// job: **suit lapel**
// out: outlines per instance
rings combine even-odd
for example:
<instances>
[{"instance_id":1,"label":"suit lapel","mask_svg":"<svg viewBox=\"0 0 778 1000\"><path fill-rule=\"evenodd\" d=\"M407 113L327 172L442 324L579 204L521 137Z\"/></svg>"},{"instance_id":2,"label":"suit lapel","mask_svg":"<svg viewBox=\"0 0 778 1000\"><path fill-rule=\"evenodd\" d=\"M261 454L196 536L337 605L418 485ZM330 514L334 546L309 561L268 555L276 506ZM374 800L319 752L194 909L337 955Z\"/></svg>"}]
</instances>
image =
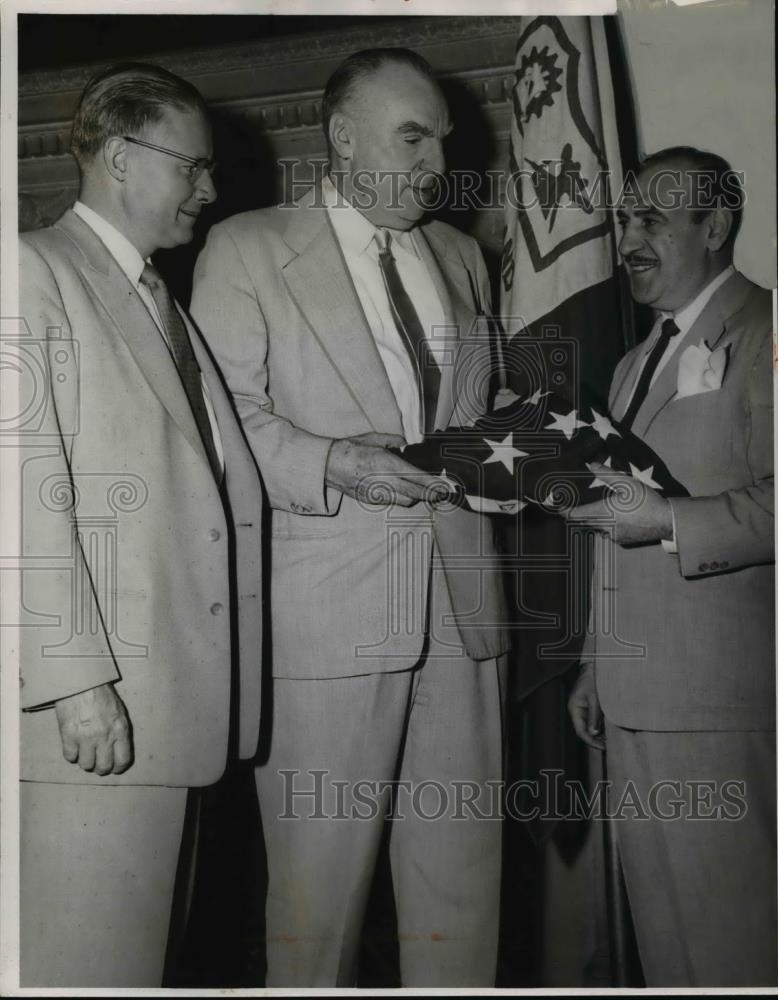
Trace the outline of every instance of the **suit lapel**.
<instances>
[{"instance_id":1,"label":"suit lapel","mask_svg":"<svg viewBox=\"0 0 778 1000\"><path fill-rule=\"evenodd\" d=\"M81 249L86 265L82 271L82 277L88 285L95 300L99 301L105 313L127 345L148 383L163 406L169 413L184 436L207 465L208 459L176 366L164 340L144 303L113 257L91 228L70 210L55 224Z\"/></svg>"},{"instance_id":2,"label":"suit lapel","mask_svg":"<svg viewBox=\"0 0 778 1000\"><path fill-rule=\"evenodd\" d=\"M712 351L718 345L726 330L726 323L730 316L740 308L749 288L742 276L736 273L729 278L712 296L697 319L681 340L668 364L663 368L647 395L644 403L634 421L633 430L639 437L645 433L658 415L676 397L679 363L683 352L691 345L697 345L703 340Z\"/></svg>"},{"instance_id":3,"label":"suit lapel","mask_svg":"<svg viewBox=\"0 0 778 1000\"><path fill-rule=\"evenodd\" d=\"M445 330L435 338L443 337L450 362L444 368L441 379L435 423L436 429L443 429L450 425L456 403L454 379L456 369L455 360L460 343L470 334L476 315L472 304L462 296L462 289L469 289L471 276L462 258L451 249L450 241L439 238L433 222L417 231L418 238L417 243L442 305L445 319Z\"/></svg>"},{"instance_id":4,"label":"suit lapel","mask_svg":"<svg viewBox=\"0 0 778 1000\"><path fill-rule=\"evenodd\" d=\"M629 362L625 364L619 383L612 391L609 409L615 419L620 420L625 413L630 395L630 391L635 384L640 363L645 354L645 344L643 343L634 353Z\"/></svg>"},{"instance_id":5,"label":"suit lapel","mask_svg":"<svg viewBox=\"0 0 778 1000\"><path fill-rule=\"evenodd\" d=\"M283 268L284 279L291 294L311 330L341 375L348 390L373 427L380 431L402 433L402 420L394 395L339 245L324 208L314 208L304 200L291 220L285 239L295 254Z\"/></svg>"}]
</instances>

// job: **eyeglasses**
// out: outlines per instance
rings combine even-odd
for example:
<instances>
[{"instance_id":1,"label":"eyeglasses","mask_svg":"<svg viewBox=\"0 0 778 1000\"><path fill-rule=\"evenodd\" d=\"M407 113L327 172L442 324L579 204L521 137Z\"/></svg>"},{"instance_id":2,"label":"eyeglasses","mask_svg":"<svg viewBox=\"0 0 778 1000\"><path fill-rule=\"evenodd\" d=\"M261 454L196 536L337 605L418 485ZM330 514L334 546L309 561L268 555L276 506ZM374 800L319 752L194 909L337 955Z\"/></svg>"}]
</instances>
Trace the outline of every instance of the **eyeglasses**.
<instances>
[{"instance_id":1,"label":"eyeglasses","mask_svg":"<svg viewBox=\"0 0 778 1000\"><path fill-rule=\"evenodd\" d=\"M193 158L170 149L149 143L130 136L121 136L125 141L163 153L186 162L190 165L186 172L188 179L191 183L196 183L206 170L212 178L217 165L213 160L206 158Z\"/></svg>"}]
</instances>

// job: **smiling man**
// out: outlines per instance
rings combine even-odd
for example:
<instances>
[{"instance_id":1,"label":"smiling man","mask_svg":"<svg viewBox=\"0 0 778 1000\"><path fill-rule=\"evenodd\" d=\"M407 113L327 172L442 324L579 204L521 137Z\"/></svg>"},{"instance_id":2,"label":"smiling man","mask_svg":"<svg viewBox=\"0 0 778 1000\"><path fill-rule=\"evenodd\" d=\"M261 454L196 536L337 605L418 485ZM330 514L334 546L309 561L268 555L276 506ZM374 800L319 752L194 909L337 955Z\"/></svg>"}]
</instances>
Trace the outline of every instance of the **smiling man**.
<instances>
[{"instance_id":1,"label":"smiling man","mask_svg":"<svg viewBox=\"0 0 778 1000\"><path fill-rule=\"evenodd\" d=\"M776 984L774 523L773 518L773 389L771 296L731 266L744 198L736 175L721 157L682 146L646 158L634 189L619 210L620 250L635 300L652 307L657 317L649 338L621 360L611 385L611 412L656 451L692 496L669 500L643 484L630 502L589 504L574 511L571 520L607 531L595 572L593 637L569 705L576 732L588 744L606 751L614 804L631 782L644 808L619 817L615 827L646 985L653 987L767 986ZM598 475L630 493L636 483L595 465Z\"/></svg>"},{"instance_id":2,"label":"smiling man","mask_svg":"<svg viewBox=\"0 0 778 1000\"><path fill-rule=\"evenodd\" d=\"M129 63L108 69L88 82L75 115L71 145L81 176L79 200L55 225L20 237L20 312L40 347L44 417L23 468L24 606L33 612L22 632L21 667L21 983L29 987L159 987L162 975L188 788L216 782L224 770L230 743L252 757L258 740L261 641L260 480L223 386L201 341L149 258L156 250L189 243L200 209L214 199L211 131L204 101L190 84L159 67ZM239 678L240 711L230 715Z\"/></svg>"},{"instance_id":3,"label":"smiling man","mask_svg":"<svg viewBox=\"0 0 778 1000\"><path fill-rule=\"evenodd\" d=\"M421 440L425 430L449 425L459 402L472 417L486 387L473 378L463 401L455 391L454 362L468 352L478 293L488 309L487 273L477 244L448 225L425 218L444 164L443 141L451 126L445 101L426 61L404 49L382 49L353 54L330 77L323 97L323 122L330 154L330 175L292 205L239 215L212 229L196 269L192 309L226 376L273 506L271 601L273 650L272 727L267 759L256 771L269 873L267 912L268 986L354 986L361 925L390 801L389 784L399 778L390 844L403 986L492 986L496 965L501 839L493 783L501 778L500 665L507 647L505 610L489 521L471 513L422 504L431 479L380 445ZM460 808L463 788L475 805Z\"/></svg>"}]
</instances>

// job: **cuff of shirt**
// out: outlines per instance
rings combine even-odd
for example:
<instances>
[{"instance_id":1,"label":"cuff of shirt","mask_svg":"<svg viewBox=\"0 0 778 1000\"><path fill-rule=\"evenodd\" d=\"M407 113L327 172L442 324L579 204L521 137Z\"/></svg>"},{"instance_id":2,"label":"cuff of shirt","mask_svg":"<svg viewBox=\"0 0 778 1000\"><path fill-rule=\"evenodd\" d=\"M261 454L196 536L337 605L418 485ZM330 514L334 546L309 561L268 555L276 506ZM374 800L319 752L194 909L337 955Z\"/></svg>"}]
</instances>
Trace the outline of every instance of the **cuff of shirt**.
<instances>
[{"instance_id":1,"label":"cuff of shirt","mask_svg":"<svg viewBox=\"0 0 778 1000\"><path fill-rule=\"evenodd\" d=\"M672 501L668 501L670 506L673 524L673 533L671 539L661 539L661 545L665 552L672 554L677 554L678 551L676 535L675 514Z\"/></svg>"}]
</instances>

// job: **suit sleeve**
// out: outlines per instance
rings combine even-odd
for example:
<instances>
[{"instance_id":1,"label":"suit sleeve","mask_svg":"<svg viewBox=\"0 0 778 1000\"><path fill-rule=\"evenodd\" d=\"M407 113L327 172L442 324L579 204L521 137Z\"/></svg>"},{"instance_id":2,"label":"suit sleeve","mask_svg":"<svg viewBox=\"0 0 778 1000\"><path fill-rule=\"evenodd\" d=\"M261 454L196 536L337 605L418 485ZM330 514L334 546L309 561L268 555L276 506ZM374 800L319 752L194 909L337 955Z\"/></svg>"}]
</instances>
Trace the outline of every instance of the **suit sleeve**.
<instances>
[{"instance_id":1,"label":"suit sleeve","mask_svg":"<svg viewBox=\"0 0 778 1000\"><path fill-rule=\"evenodd\" d=\"M269 336L283 336L283 331L268 329L257 288L238 245L224 226L214 226L195 267L191 314L213 351L230 390L248 442L261 473L272 507L301 514L331 515L337 512L342 493L325 485L325 472L332 439L305 431L275 413L269 388L268 349Z\"/></svg>"},{"instance_id":2,"label":"suit sleeve","mask_svg":"<svg viewBox=\"0 0 778 1000\"><path fill-rule=\"evenodd\" d=\"M694 577L774 561L773 468L773 406L772 337L766 336L749 373L746 404L747 434L747 461L753 477L751 482L738 489L731 489L714 496L673 499L672 503L680 568L684 577Z\"/></svg>"},{"instance_id":3,"label":"suit sleeve","mask_svg":"<svg viewBox=\"0 0 778 1000\"><path fill-rule=\"evenodd\" d=\"M80 421L89 419L89 414L79 412L77 355L88 347L73 338L65 308L53 272L40 254L25 243L20 241L20 314L31 335L27 344L20 340L20 357L26 354L31 370L40 381L40 401L36 426L25 424L21 468L22 497L21 552L22 557L20 643L21 679L20 703L24 710L50 707L55 701L108 682L120 680L88 562L81 547L78 520L77 470L72 467L71 450ZM52 375L51 357L73 359L63 373L61 361L56 380ZM63 636L71 642L78 655L64 656ZM78 616L88 624L73 636Z\"/></svg>"}]
</instances>

